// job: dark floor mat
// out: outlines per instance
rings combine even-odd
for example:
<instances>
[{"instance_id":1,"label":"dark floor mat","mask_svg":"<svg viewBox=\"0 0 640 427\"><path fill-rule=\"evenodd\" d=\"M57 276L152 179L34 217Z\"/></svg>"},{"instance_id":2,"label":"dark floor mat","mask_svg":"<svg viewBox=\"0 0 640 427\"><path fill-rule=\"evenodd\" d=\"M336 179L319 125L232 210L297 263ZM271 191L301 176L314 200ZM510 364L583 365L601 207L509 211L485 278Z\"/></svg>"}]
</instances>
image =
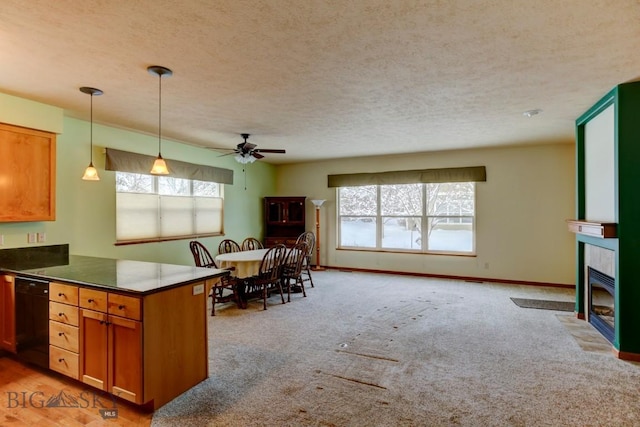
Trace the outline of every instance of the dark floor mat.
<instances>
[{"instance_id":1,"label":"dark floor mat","mask_svg":"<svg viewBox=\"0 0 640 427\"><path fill-rule=\"evenodd\" d=\"M575 302L571 301L567 302L567 301L539 300L535 299L513 298L512 296L511 300L518 306L522 308L526 308L541 309L561 311L572 312L575 310Z\"/></svg>"}]
</instances>

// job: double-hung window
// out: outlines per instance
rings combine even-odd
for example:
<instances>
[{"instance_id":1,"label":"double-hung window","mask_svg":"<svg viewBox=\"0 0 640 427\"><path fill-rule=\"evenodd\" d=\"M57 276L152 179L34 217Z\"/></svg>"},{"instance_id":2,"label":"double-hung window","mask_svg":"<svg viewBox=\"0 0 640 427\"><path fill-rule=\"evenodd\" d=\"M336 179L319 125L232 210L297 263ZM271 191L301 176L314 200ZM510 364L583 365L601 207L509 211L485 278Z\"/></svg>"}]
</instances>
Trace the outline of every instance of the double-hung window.
<instances>
[{"instance_id":1,"label":"double-hung window","mask_svg":"<svg viewBox=\"0 0 640 427\"><path fill-rule=\"evenodd\" d=\"M414 171L374 174L340 175L330 176L330 186L337 187L338 215L338 248L343 249L361 249L383 251L427 253L475 254L476 198L476 181L486 181L485 167L439 170ZM442 182L447 178L456 180L452 182ZM402 183L386 183L395 180Z\"/></svg>"}]
</instances>

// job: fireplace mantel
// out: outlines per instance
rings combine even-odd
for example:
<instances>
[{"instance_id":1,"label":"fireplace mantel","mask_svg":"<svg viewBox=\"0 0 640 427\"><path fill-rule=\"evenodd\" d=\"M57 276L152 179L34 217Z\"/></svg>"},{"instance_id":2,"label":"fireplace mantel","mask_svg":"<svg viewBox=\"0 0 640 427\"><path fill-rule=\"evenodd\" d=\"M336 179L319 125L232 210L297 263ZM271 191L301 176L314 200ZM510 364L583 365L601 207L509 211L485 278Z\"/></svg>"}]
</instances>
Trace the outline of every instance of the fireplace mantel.
<instances>
[{"instance_id":1,"label":"fireplace mantel","mask_svg":"<svg viewBox=\"0 0 640 427\"><path fill-rule=\"evenodd\" d=\"M601 238L617 238L617 223L607 223L594 221L569 219L567 220L569 231L578 234Z\"/></svg>"}]
</instances>

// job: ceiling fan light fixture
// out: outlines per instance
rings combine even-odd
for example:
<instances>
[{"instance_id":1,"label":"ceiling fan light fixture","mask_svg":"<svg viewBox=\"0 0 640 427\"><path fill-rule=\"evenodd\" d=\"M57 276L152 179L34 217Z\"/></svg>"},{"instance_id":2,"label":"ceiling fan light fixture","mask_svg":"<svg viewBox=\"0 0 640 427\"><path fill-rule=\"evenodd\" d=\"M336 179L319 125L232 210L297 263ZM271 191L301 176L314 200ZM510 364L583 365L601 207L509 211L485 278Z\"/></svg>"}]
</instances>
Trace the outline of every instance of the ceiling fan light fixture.
<instances>
[{"instance_id":1,"label":"ceiling fan light fixture","mask_svg":"<svg viewBox=\"0 0 640 427\"><path fill-rule=\"evenodd\" d=\"M245 164L253 163L258 160L259 160L265 157L262 153L283 153L287 152L283 149L260 149L254 144L247 141L250 135L249 133L243 133L239 135L241 135L244 141L244 142L238 144L236 149L234 150L235 154L234 158L238 163Z\"/></svg>"},{"instance_id":2,"label":"ceiling fan light fixture","mask_svg":"<svg viewBox=\"0 0 640 427\"><path fill-rule=\"evenodd\" d=\"M88 167L86 168L82 179L88 181L99 181L100 179L97 171L92 162L92 155L93 147L92 149L93 129L93 95L98 96L103 94L103 91L99 89L88 87L82 87L78 89L82 92L91 96L90 111L90 162Z\"/></svg>"},{"instance_id":3,"label":"ceiling fan light fixture","mask_svg":"<svg viewBox=\"0 0 640 427\"><path fill-rule=\"evenodd\" d=\"M235 159L238 163L245 164L253 163L258 159L250 154L243 154L239 153L235 155Z\"/></svg>"},{"instance_id":4,"label":"ceiling fan light fixture","mask_svg":"<svg viewBox=\"0 0 640 427\"><path fill-rule=\"evenodd\" d=\"M169 171L166 163L161 154L161 142L162 114L161 116L162 108L162 79L164 76L169 77L172 75L172 71L164 66L150 66L146 69L150 74L159 76L159 104L158 123L159 121L158 130L158 155L154 162L153 166L150 172L153 175L168 175Z\"/></svg>"}]
</instances>

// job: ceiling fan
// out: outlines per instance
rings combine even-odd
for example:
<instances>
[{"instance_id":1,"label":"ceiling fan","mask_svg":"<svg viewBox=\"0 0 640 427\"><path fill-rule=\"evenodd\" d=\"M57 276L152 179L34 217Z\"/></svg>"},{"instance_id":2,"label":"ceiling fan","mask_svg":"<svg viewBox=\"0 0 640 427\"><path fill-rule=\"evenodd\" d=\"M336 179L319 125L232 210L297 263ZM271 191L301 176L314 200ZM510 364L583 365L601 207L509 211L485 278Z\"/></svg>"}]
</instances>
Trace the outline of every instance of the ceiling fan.
<instances>
[{"instance_id":1,"label":"ceiling fan","mask_svg":"<svg viewBox=\"0 0 640 427\"><path fill-rule=\"evenodd\" d=\"M285 149L260 149L254 144L247 141L250 135L251 134L246 133L241 134L241 135L245 142L238 144L231 154L235 154L235 158L238 162L243 164L252 163L265 157L261 153L286 153Z\"/></svg>"}]
</instances>

